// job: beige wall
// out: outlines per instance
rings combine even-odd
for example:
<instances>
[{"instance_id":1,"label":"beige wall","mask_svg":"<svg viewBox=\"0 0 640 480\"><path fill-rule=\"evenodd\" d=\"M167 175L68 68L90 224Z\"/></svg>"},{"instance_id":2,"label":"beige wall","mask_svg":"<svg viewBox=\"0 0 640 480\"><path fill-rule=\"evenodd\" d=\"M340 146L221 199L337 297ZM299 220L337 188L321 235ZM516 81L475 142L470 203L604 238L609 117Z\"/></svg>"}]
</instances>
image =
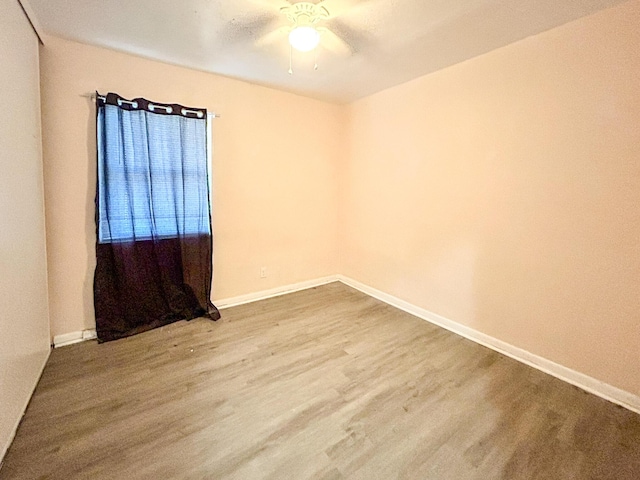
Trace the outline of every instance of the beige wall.
<instances>
[{"instance_id":1,"label":"beige wall","mask_svg":"<svg viewBox=\"0 0 640 480\"><path fill-rule=\"evenodd\" d=\"M640 120L640 2L632 1L356 102L349 107L349 151L341 193L341 273L428 310L633 393L640 393Z\"/></svg>"},{"instance_id":2,"label":"beige wall","mask_svg":"<svg viewBox=\"0 0 640 480\"><path fill-rule=\"evenodd\" d=\"M0 88L3 112L0 117L0 243L0 460L2 459L38 379L49 352L49 330L42 167L38 59L38 41L16 0L0 0Z\"/></svg>"},{"instance_id":3,"label":"beige wall","mask_svg":"<svg viewBox=\"0 0 640 480\"><path fill-rule=\"evenodd\" d=\"M126 97L142 96L154 100L209 108L222 115L214 124L214 284L213 297L217 300L308 280L336 273L337 245L336 219L337 203L337 167L344 148L342 143L343 113L340 107L294 95L217 76L55 38L47 38L41 50L41 75L43 102L43 135L48 233L48 250L52 336L92 328L95 324L92 290L95 255L94 201L96 176L95 157L95 108L91 100L82 96L97 90L103 93L114 91ZM267 267L267 278L260 279L261 266Z\"/></svg>"}]
</instances>

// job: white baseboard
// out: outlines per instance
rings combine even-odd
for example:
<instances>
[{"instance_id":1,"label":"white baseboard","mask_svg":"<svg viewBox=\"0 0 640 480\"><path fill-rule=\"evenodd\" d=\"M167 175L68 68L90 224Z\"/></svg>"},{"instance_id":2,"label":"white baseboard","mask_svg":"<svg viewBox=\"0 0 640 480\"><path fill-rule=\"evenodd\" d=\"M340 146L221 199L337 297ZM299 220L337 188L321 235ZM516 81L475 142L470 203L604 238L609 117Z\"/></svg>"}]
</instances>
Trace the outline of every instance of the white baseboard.
<instances>
[{"instance_id":1,"label":"white baseboard","mask_svg":"<svg viewBox=\"0 0 640 480\"><path fill-rule=\"evenodd\" d=\"M339 280L339 275L330 275L332 276L323 277L311 280L283 286L229 298L214 300L214 304L220 309L224 309L261 300L299 291L334 282Z\"/></svg>"},{"instance_id":2,"label":"white baseboard","mask_svg":"<svg viewBox=\"0 0 640 480\"><path fill-rule=\"evenodd\" d=\"M278 296L297 291L306 289L333 282L338 281L337 275L334 275L283 286L261 291L214 301L216 306L221 310L227 308ZM88 329L54 336L52 347L57 348L97 338L96 329Z\"/></svg>"},{"instance_id":3,"label":"white baseboard","mask_svg":"<svg viewBox=\"0 0 640 480\"><path fill-rule=\"evenodd\" d=\"M95 329L87 329L87 330L72 332L65 334L58 335L54 336L53 341L53 347L56 348L77 343L98 338Z\"/></svg>"},{"instance_id":4,"label":"white baseboard","mask_svg":"<svg viewBox=\"0 0 640 480\"><path fill-rule=\"evenodd\" d=\"M45 358L39 370L39 373L31 389L31 392L28 396L24 403L22 410L22 415L20 415L16 421L8 440L7 444L3 446L0 446L0 470L1 470L5 456L14 439L22 419L41 377L50 355L51 350L49 349Z\"/></svg>"},{"instance_id":5,"label":"white baseboard","mask_svg":"<svg viewBox=\"0 0 640 480\"><path fill-rule=\"evenodd\" d=\"M338 280L345 284L381 301L466 338L516 360L598 396L640 414L640 397L579 372L527 351L441 316L345 276L338 274Z\"/></svg>"},{"instance_id":6,"label":"white baseboard","mask_svg":"<svg viewBox=\"0 0 640 480\"><path fill-rule=\"evenodd\" d=\"M397 308L450 331L516 360L578 387L584 390L640 414L640 397L621 389L532 353L417 306L345 276L338 274L243 295L218 300L214 302L220 310L286 294L338 281ZM55 348L96 338L95 329L91 329L55 336L53 344Z\"/></svg>"}]
</instances>

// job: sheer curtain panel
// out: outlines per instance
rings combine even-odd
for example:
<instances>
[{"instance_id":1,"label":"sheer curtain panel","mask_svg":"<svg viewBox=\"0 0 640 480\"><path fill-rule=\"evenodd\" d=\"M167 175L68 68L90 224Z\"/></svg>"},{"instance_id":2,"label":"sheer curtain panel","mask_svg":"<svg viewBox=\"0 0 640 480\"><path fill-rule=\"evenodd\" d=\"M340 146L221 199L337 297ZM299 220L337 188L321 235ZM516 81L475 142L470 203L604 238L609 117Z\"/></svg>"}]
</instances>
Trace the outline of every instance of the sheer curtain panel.
<instances>
[{"instance_id":1,"label":"sheer curtain panel","mask_svg":"<svg viewBox=\"0 0 640 480\"><path fill-rule=\"evenodd\" d=\"M153 102L140 98L128 101L113 92L104 96L97 94L97 149L98 175L96 199L97 259L94 282L94 298L98 339L102 342L124 337L180 320L205 316L216 320L221 316L210 300L212 277L212 237L207 159L207 117L205 109Z\"/></svg>"}]
</instances>

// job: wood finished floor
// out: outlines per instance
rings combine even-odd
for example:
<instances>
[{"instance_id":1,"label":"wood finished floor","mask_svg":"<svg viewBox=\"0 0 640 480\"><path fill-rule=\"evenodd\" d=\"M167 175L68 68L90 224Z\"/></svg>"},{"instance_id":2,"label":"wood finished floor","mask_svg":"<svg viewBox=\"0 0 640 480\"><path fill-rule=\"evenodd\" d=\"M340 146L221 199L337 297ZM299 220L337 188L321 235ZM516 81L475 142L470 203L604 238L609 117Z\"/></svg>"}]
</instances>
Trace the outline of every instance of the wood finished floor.
<instances>
[{"instance_id":1,"label":"wood finished floor","mask_svg":"<svg viewBox=\"0 0 640 480\"><path fill-rule=\"evenodd\" d=\"M1 480L18 479L344 479L640 479L640 416L382 303L341 284L336 283L223 311L222 319L216 323L202 319L179 323L104 345L88 342L54 350L0 473Z\"/></svg>"}]
</instances>

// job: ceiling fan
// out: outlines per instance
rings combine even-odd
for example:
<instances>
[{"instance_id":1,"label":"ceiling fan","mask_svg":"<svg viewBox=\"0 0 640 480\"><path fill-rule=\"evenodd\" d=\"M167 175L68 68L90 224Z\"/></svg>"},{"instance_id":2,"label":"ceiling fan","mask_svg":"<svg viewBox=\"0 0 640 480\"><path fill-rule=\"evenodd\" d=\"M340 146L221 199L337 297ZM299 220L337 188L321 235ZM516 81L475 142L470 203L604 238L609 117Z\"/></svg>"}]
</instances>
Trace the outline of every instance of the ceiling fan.
<instances>
[{"instance_id":1,"label":"ceiling fan","mask_svg":"<svg viewBox=\"0 0 640 480\"><path fill-rule=\"evenodd\" d=\"M311 52L316 50L316 61L314 67L317 71L317 47L321 46L333 54L343 57L348 57L358 51L358 44L366 34L352 24L347 17L347 12L357 3L359 7L372 0L331 0L309 1L281 0L277 2L270 0L251 0L251 4L258 5L263 12L256 12L256 17L244 17L241 21L235 20L236 27L242 30L250 30L254 37L256 46L261 47L288 41L289 45L289 74L293 74L292 63L292 49L302 52ZM279 9L274 3L281 3Z\"/></svg>"},{"instance_id":2,"label":"ceiling fan","mask_svg":"<svg viewBox=\"0 0 640 480\"><path fill-rule=\"evenodd\" d=\"M345 42L328 28L318 25L330 18L330 14L326 7L322 5L323 1L317 4L305 1L301 1L288 6L281 7L280 11L285 14L291 25L288 29L288 39L290 47L289 52L289 68L288 72L291 76L293 72L292 48L302 52L308 52L314 50L320 42L321 36L330 37L330 41L337 45ZM318 70L317 53L314 65L314 70ZM348 50L348 45L344 44Z\"/></svg>"},{"instance_id":3,"label":"ceiling fan","mask_svg":"<svg viewBox=\"0 0 640 480\"><path fill-rule=\"evenodd\" d=\"M303 52L307 52L316 48L319 43L321 33L330 32L326 27L318 27L318 23L329 18L330 14L326 7L323 6L321 1L318 5L310 2L302 1L289 6L281 7L279 11L283 12L292 23L288 37L290 45L297 50Z\"/></svg>"}]
</instances>

